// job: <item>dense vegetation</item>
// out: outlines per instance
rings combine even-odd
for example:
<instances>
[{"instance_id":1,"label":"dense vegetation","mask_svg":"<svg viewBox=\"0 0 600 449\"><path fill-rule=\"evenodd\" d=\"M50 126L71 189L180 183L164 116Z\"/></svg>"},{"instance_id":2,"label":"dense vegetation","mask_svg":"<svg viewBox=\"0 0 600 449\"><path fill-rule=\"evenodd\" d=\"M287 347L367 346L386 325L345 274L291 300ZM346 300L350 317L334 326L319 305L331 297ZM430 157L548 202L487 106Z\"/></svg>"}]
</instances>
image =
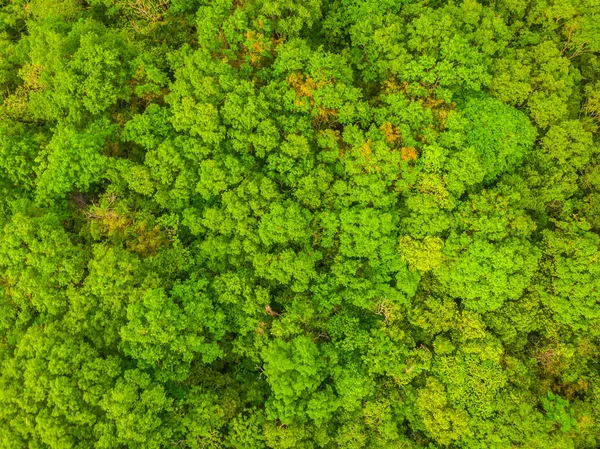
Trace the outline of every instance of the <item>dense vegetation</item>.
<instances>
[{"instance_id":1,"label":"dense vegetation","mask_svg":"<svg viewBox=\"0 0 600 449\"><path fill-rule=\"evenodd\" d=\"M600 448L600 0L215 0L0 0L0 448L298 448L549 449Z\"/></svg>"}]
</instances>

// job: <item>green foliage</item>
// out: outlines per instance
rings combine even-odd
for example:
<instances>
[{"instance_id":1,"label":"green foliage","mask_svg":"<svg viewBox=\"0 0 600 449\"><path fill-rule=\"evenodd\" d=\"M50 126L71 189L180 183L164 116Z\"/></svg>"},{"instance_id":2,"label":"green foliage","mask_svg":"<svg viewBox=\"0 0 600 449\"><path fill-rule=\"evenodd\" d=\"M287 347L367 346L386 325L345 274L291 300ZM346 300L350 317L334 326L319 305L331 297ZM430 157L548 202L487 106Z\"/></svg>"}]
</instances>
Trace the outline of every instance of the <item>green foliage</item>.
<instances>
[{"instance_id":1,"label":"green foliage","mask_svg":"<svg viewBox=\"0 0 600 449\"><path fill-rule=\"evenodd\" d=\"M556 395L549 391L546 398L542 397L541 402L549 420L557 422L562 432L567 432L573 428L577 423L574 411L569 406L569 401L564 399L557 395Z\"/></svg>"},{"instance_id":2,"label":"green foliage","mask_svg":"<svg viewBox=\"0 0 600 449\"><path fill-rule=\"evenodd\" d=\"M289 424L295 419L303 421L307 412L312 418L319 415L324 411L320 410L319 403L328 397L326 393L323 398L316 391L323 379L325 364L316 345L308 337L298 337L287 343L280 340L275 341L265 349L263 356L265 363L264 372L273 392L272 400L267 405L267 414L278 418L285 424Z\"/></svg>"},{"instance_id":3,"label":"green foliage","mask_svg":"<svg viewBox=\"0 0 600 449\"><path fill-rule=\"evenodd\" d=\"M4 0L0 4L0 448L66 448L413 449L597 448L600 443L600 374L597 356L600 345L600 5L597 0L458 2L411 0Z\"/></svg>"},{"instance_id":4,"label":"green foliage","mask_svg":"<svg viewBox=\"0 0 600 449\"><path fill-rule=\"evenodd\" d=\"M55 197L62 197L66 194L75 190L80 191L92 190L94 185L99 182L106 169L106 157L102 153L102 149L106 144L107 139L113 131L113 127L105 121L98 123L92 123L82 134L66 127L56 130L52 139L44 149L40 157L40 163L38 175L37 192L41 200L51 199Z\"/></svg>"},{"instance_id":5,"label":"green foliage","mask_svg":"<svg viewBox=\"0 0 600 449\"><path fill-rule=\"evenodd\" d=\"M468 100L461 109L461 114L465 121L464 129L465 137L465 144L474 148L476 152L482 159L486 174L484 178L485 182L493 181L500 174L510 170L514 167L520 165L526 156L531 151L536 135L535 128L530 124L526 115L496 99L490 98Z\"/></svg>"}]
</instances>

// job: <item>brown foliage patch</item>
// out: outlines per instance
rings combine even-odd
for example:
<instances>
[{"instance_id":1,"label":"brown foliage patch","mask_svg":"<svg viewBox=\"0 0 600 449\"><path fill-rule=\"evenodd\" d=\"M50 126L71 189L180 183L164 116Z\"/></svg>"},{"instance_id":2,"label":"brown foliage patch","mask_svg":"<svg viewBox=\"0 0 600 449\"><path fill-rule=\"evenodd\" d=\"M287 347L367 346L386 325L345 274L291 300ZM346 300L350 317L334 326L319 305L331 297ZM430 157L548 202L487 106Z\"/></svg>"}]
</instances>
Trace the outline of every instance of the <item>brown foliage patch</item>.
<instances>
[{"instance_id":1,"label":"brown foliage patch","mask_svg":"<svg viewBox=\"0 0 600 449\"><path fill-rule=\"evenodd\" d=\"M416 160L418 156L418 152L417 151L414 147L402 147L401 150L401 156L404 161L412 161Z\"/></svg>"}]
</instances>

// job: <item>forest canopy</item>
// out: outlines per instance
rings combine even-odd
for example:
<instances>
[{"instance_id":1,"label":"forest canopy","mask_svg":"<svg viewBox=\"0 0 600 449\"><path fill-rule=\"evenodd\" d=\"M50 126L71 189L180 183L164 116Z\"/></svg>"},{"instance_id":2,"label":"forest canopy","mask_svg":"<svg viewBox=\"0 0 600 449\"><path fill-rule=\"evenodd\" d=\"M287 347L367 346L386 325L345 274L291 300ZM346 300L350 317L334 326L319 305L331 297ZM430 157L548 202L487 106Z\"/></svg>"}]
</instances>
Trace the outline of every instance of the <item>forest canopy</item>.
<instances>
[{"instance_id":1,"label":"forest canopy","mask_svg":"<svg viewBox=\"0 0 600 449\"><path fill-rule=\"evenodd\" d=\"M10 449L226 448L245 449L574 449L600 446L600 0L0 0L0 447Z\"/></svg>"}]
</instances>

